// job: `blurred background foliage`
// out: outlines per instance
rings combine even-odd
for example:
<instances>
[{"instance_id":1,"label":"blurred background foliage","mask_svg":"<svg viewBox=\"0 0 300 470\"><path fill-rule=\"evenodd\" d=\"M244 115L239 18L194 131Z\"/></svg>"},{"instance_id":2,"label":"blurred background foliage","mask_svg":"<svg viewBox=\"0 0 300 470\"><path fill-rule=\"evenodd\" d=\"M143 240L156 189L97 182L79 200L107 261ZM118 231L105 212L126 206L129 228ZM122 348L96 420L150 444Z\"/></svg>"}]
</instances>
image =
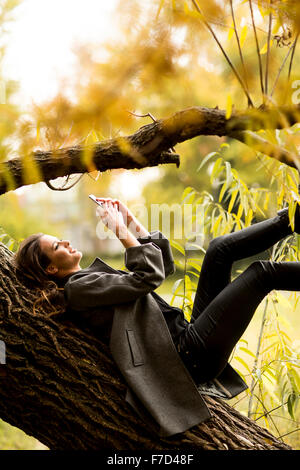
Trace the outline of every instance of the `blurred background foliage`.
<instances>
[{"instance_id":1,"label":"blurred background foliage","mask_svg":"<svg viewBox=\"0 0 300 470\"><path fill-rule=\"evenodd\" d=\"M0 163L15 157L26 158L36 149L49 150L76 145L89 145L100 141L130 134L151 121L151 117L137 117L150 113L156 120L190 106L219 107L230 115L233 110L245 110L250 102L207 26L213 29L248 91L255 106L291 104L296 91L291 85L300 79L300 60L296 45L300 27L300 10L297 0L198 2L178 0L123 0L115 4L115 38L104 44L88 43L74 46L77 62L76 72L66 77L56 97L25 107L17 98L18 83L0 77L0 84L4 83L0 120ZM117 240L99 237L94 207L87 194L123 199L149 229L162 229L164 213L162 209L158 227L150 227L152 205L166 205L167 213L172 205L192 204L191 226L200 216L204 242L194 250L187 250L187 243L194 242L186 232L180 239L175 237L175 215L171 220L170 236L177 267L177 272L157 290L170 303L182 306L188 319L204 253L211 238L238 229L275 214L280 207L290 202L292 216L299 180L297 171L233 139L201 136L176 146L176 152L181 155L181 166L169 165L130 171L119 169L99 174L90 162L90 174L85 174L73 188L67 191L53 191L43 183L28 186L0 195L0 237L14 252L22 239L35 232L43 232L73 240L72 244L84 252L82 267L86 267L97 255L118 268L123 265L122 251ZM298 396L300 387L299 370L300 329L298 295L272 292L259 308L250 326L234 351L232 362L248 383L250 389L231 403L242 412L250 416L295 447L300 448ZM40 444L0 421L0 449L38 448ZM299 154L299 124L289 130L260 132L268 141ZM298 260L298 237L294 236L262 255L267 259ZM1 42L0 47L1 59L5 56L8 37L6 27L20 1L2 0L0 14ZM252 6L260 52L258 56L251 14ZM237 263L234 276L246 267L246 263ZM58 187L64 183L61 177L53 183ZM37 169L29 161L28 171L33 172ZM259 71L259 58L263 72L262 78Z\"/></svg>"}]
</instances>

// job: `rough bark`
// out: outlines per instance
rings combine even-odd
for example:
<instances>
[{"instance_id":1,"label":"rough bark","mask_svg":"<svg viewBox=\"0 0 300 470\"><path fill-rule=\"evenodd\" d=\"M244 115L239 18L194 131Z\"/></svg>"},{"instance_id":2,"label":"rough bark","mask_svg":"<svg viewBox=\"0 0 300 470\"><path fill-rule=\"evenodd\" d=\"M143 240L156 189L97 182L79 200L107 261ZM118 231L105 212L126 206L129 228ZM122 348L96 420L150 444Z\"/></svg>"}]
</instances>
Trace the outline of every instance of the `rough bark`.
<instances>
[{"instance_id":1,"label":"rough bark","mask_svg":"<svg viewBox=\"0 0 300 470\"><path fill-rule=\"evenodd\" d=\"M65 450L69 449L96 450L111 448L117 450L168 450L173 449L198 450L279 449L286 450L290 448L254 422L243 416L223 401L205 397L213 416L212 419L176 437L165 439L160 439L152 434L129 406L124 401L126 386L110 354L109 347L97 339L88 331L84 331L60 318L50 317L46 310L32 309L38 293L25 287L15 276L10 251L1 243L0 248L0 338L6 345L6 364L0 367L0 418L33 436L52 450Z\"/></svg>"},{"instance_id":2,"label":"rough bark","mask_svg":"<svg viewBox=\"0 0 300 470\"><path fill-rule=\"evenodd\" d=\"M241 140L247 144L251 145L255 144L257 149L294 167L298 165L291 153L267 144L245 131L257 131L263 129L278 129L291 126L300 121L300 105L297 106L266 109L252 109L242 112L236 112L227 120L225 110L213 109L201 107L193 107L180 111L169 117L141 127L137 132L130 136L103 141L88 147L75 146L52 151L37 151L25 158L12 159L0 164L0 194L24 185L45 181L72 174L89 172L96 169L102 171L119 168L132 169L169 163L174 163L179 167L179 156L168 150L179 143L201 135L227 136ZM34 162L36 171L31 171Z\"/></svg>"}]
</instances>

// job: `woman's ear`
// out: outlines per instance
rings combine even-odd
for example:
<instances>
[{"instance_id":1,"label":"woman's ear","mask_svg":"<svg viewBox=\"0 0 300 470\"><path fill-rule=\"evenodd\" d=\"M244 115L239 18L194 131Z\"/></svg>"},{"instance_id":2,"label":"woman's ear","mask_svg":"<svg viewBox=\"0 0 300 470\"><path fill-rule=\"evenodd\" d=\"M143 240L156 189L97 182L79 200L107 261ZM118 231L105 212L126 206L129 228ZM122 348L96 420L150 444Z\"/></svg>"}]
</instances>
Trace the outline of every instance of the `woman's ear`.
<instances>
[{"instance_id":1,"label":"woman's ear","mask_svg":"<svg viewBox=\"0 0 300 470\"><path fill-rule=\"evenodd\" d=\"M48 274L53 275L57 273L58 269L55 265L51 264L46 268L47 275Z\"/></svg>"}]
</instances>

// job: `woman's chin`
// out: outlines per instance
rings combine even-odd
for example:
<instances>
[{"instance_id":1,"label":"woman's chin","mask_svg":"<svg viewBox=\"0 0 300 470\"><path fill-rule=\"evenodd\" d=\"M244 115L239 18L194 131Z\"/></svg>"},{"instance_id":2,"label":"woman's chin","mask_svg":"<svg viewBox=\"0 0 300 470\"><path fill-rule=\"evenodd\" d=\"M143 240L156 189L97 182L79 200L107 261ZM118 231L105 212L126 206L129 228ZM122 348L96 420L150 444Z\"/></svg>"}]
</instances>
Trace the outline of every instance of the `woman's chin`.
<instances>
[{"instance_id":1,"label":"woman's chin","mask_svg":"<svg viewBox=\"0 0 300 470\"><path fill-rule=\"evenodd\" d=\"M82 257L82 252L75 249L74 250L73 249L71 253L70 251L70 253L72 257L73 261L77 262L75 263L79 262Z\"/></svg>"}]
</instances>

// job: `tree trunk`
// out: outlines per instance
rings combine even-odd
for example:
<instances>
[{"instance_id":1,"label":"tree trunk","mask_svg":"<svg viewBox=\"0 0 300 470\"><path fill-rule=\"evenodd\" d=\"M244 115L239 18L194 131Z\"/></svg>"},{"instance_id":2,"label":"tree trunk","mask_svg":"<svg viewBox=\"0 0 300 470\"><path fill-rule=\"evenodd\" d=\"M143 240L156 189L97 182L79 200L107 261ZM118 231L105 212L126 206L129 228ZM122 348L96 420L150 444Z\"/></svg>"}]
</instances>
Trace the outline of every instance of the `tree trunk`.
<instances>
[{"instance_id":1,"label":"tree trunk","mask_svg":"<svg viewBox=\"0 0 300 470\"><path fill-rule=\"evenodd\" d=\"M253 109L233 114L228 120L224 110L201 107L193 107L180 111L169 117L141 127L137 132L129 136L103 141L87 147L77 146L59 149L55 151L37 151L23 158L13 159L0 163L0 194L20 187L24 185L45 181L72 174L90 172L94 170L104 171L117 168L132 169L155 166L159 164L174 163L179 167L179 156L168 150L177 144L201 135L211 135L232 137L252 146L256 149L296 168L300 165L298 155L294 155L291 151L282 149L275 145L262 139L260 135L255 137L254 132L263 129L278 129L291 126L300 121L300 105L292 107L288 107L261 109Z\"/></svg>"},{"instance_id":2,"label":"tree trunk","mask_svg":"<svg viewBox=\"0 0 300 470\"><path fill-rule=\"evenodd\" d=\"M126 386L112 358L108 347L93 336L91 332L84 331L60 318L51 317L46 311L32 308L38 293L27 288L17 280L14 272L11 253L5 246L0 244L0 339L6 343L6 364L0 366L0 418L14 426L33 436L52 450L98 450L110 448L117 450L191 450L196 448L200 450L234 449L281 449L286 450L290 448L224 402L207 397L205 399L214 417L184 433L168 439L161 439L151 433L130 407L124 401Z\"/></svg>"}]
</instances>

